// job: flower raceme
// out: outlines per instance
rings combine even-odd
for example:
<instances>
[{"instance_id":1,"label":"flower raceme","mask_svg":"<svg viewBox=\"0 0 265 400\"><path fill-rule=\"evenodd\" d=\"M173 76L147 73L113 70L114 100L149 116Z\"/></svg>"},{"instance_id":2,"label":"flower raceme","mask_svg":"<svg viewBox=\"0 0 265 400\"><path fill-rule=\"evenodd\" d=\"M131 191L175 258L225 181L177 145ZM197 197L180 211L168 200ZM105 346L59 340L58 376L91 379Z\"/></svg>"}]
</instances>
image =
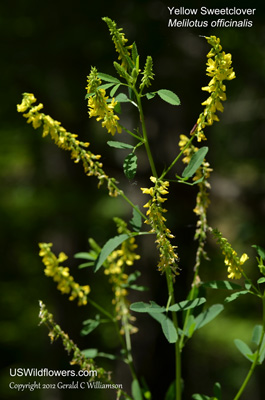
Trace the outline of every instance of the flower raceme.
<instances>
[{"instance_id":1,"label":"flower raceme","mask_svg":"<svg viewBox=\"0 0 265 400\"><path fill-rule=\"evenodd\" d=\"M204 110L200 115L197 121L197 126L193 134L196 134L198 141L206 140L203 129L208 125L212 125L214 121L219 121L216 111L224 112L222 102L226 100L226 87L223 81L226 80L231 80L236 77L232 67L232 57L230 53L226 53L222 51L222 47L220 44L220 39L214 36L206 37L208 43L213 47L207 55L208 59L206 71L207 75L211 77L211 79L208 85L202 88L202 90L209 92L210 96L201 104L205 106Z\"/></svg>"},{"instance_id":2,"label":"flower raceme","mask_svg":"<svg viewBox=\"0 0 265 400\"><path fill-rule=\"evenodd\" d=\"M178 275L178 268L177 264L178 260L178 256L175 252L176 246L172 246L170 239L174 238L170 231L165 224L166 219L163 215L167 210L163 208L161 204L168 200L162 196L168 194L169 181L162 181L154 177L150 177L150 179L154 184L154 186L150 188L140 188L144 194L149 194L152 198L143 206L148 209L146 213L147 219L145 223L150 225L151 229L150 233L155 233L157 238L156 243L160 253L160 260L158 264L158 271L164 272L170 268L174 275Z\"/></svg>"},{"instance_id":3,"label":"flower raceme","mask_svg":"<svg viewBox=\"0 0 265 400\"><path fill-rule=\"evenodd\" d=\"M87 93L88 99L89 117L96 117L96 120L99 121L103 120L102 123L102 127L106 128L108 132L114 135L116 132L121 133L122 130L119 124L118 125L119 117L114 114L114 107L118 104L113 97L109 103L108 101L108 97L104 88L100 88L102 82L97 75L97 69L92 66L90 74L88 77Z\"/></svg>"},{"instance_id":4,"label":"flower raceme","mask_svg":"<svg viewBox=\"0 0 265 400\"><path fill-rule=\"evenodd\" d=\"M126 324L131 334L136 332L139 330L131 324L136 319L130 314L130 310L129 308L130 304L127 298L128 294L128 290L126 288L128 285L128 281L129 275L124 271L127 266L132 266L136 260L140 259L140 255L135 253L137 246L135 243L135 238L131 237L123 242L120 247L109 255L104 265L105 267L104 273L108 276L114 293L114 297L112 302L115 306L116 319L122 321L121 334L124 334ZM130 233L128 228L126 222L119 218L115 218L119 234Z\"/></svg>"},{"instance_id":5,"label":"flower raceme","mask_svg":"<svg viewBox=\"0 0 265 400\"><path fill-rule=\"evenodd\" d=\"M102 156L96 155L86 149L91 145L87 142L82 142L77 139L78 136L66 131L66 129L62 127L60 122L55 120L51 117L43 113L39 112L43 107L41 103L36 106L31 105L37 101L34 95L30 93L24 93L23 96L22 103L17 105L17 111L22 112L29 111L22 115L27 119L27 123L32 123L33 127L36 129L43 125L43 137L50 135L58 147L71 152L71 157L75 163L82 162L84 170L87 176L96 176L99 181L99 187L106 181L108 186L110 196L117 196L117 193L113 184L114 180L108 177L102 168L103 166L99 160Z\"/></svg>"},{"instance_id":6,"label":"flower raceme","mask_svg":"<svg viewBox=\"0 0 265 400\"><path fill-rule=\"evenodd\" d=\"M57 288L59 290L63 293L70 294L69 300L72 301L77 298L79 306L87 304L87 296L90 292L90 288L88 285L82 286L75 282L73 277L69 273L69 267L62 267L60 264L68 258L62 251L57 258L51 251L52 243L39 243L40 250L39 254L42 258L43 256L42 261L45 266L44 272L47 277L52 277L54 281L58 283Z\"/></svg>"},{"instance_id":7,"label":"flower raceme","mask_svg":"<svg viewBox=\"0 0 265 400\"><path fill-rule=\"evenodd\" d=\"M228 277L230 279L240 279L242 275L242 265L248 260L249 256L245 253L239 258L239 257L236 252L232 247L230 243L228 242L226 238L222 237L222 234L216 229L212 230L211 230L220 247L225 258L224 262L227 267Z\"/></svg>"}]
</instances>

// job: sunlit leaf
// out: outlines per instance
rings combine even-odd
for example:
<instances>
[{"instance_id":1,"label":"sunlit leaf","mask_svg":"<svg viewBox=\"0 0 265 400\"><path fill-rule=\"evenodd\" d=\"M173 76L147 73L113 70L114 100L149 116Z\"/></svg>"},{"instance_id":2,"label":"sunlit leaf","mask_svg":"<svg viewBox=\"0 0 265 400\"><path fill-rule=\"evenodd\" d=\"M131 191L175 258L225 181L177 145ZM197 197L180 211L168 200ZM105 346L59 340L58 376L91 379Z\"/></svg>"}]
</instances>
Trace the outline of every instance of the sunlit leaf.
<instances>
[{"instance_id":1,"label":"sunlit leaf","mask_svg":"<svg viewBox=\"0 0 265 400\"><path fill-rule=\"evenodd\" d=\"M149 302L151 303L137 302L136 302L130 305L130 308L132 311L144 313L148 312L157 313L162 313L167 310L165 309L167 308L163 307L159 306L159 305L152 301Z\"/></svg>"},{"instance_id":2,"label":"sunlit leaf","mask_svg":"<svg viewBox=\"0 0 265 400\"><path fill-rule=\"evenodd\" d=\"M141 400L143 399L141 389L139 383L137 379L134 379L132 383L132 395L134 400Z\"/></svg>"},{"instance_id":3,"label":"sunlit leaf","mask_svg":"<svg viewBox=\"0 0 265 400\"><path fill-rule=\"evenodd\" d=\"M193 300L188 300L177 303L169 307L169 311L181 311L190 309L198 306L206 302L206 299L204 298L197 298Z\"/></svg>"},{"instance_id":4,"label":"sunlit leaf","mask_svg":"<svg viewBox=\"0 0 265 400\"><path fill-rule=\"evenodd\" d=\"M113 238L109 239L103 247L96 262L95 268L95 272L97 272L103 264L107 258L112 252L114 250L122 243L130 237L128 234L122 234Z\"/></svg>"},{"instance_id":5,"label":"sunlit leaf","mask_svg":"<svg viewBox=\"0 0 265 400\"><path fill-rule=\"evenodd\" d=\"M203 282L201 286L213 289L218 289L235 290L242 289L242 286L225 280L219 281L214 280L216 281Z\"/></svg>"},{"instance_id":6,"label":"sunlit leaf","mask_svg":"<svg viewBox=\"0 0 265 400\"><path fill-rule=\"evenodd\" d=\"M201 313L195 318L196 326L196 330L201 328L210 322L218 316L221 311L223 311L224 307L223 305L219 304L215 304L213 305Z\"/></svg>"},{"instance_id":7,"label":"sunlit leaf","mask_svg":"<svg viewBox=\"0 0 265 400\"><path fill-rule=\"evenodd\" d=\"M99 73L97 74L100 79L107 82L113 82L111 83L121 84L121 82L117 78L107 74L103 73Z\"/></svg>"},{"instance_id":8,"label":"sunlit leaf","mask_svg":"<svg viewBox=\"0 0 265 400\"><path fill-rule=\"evenodd\" d=\"M185 178L189 178L193 176L201 165L208 151L208 147L204 146L205 147L200 148L197 152L193 154L189 163L182 173L182 177Z\"/></svg>"},{"instance_id":9,"label":"sunlit leaf","mask_svg":"<svg viewBox=\"0 0 265 400\"><path fill-rule=\"evenodd\" d=\"M250 361L253 362L253 353L252 351L246 343L239 339L235 339L234 342L236 346L242 355Z\"/></svg>"},{"instance_id":10,"label":"sunlit leaf","mask_svg":"<svg viewBox=\"0 0 265 400\"><path fill-rule=\"evenodd\" d=\"M157 91L158 96L159 95L161 99L172 105L180 105L180 100L178 96L173 92L169 90L165 89L160 89L162 90Z\"/></svg>"},{"instance_id":11,"label":"sunlit leaf","mask_svg":"<svg viewBox=\"0 0 265 400\"><path fill-rule=\"evenodd\" d=\"M121 149L132 149L135 147L127 143L116 141L108 141L107 144L111 147Z\"/></svg>"}]
</instances>

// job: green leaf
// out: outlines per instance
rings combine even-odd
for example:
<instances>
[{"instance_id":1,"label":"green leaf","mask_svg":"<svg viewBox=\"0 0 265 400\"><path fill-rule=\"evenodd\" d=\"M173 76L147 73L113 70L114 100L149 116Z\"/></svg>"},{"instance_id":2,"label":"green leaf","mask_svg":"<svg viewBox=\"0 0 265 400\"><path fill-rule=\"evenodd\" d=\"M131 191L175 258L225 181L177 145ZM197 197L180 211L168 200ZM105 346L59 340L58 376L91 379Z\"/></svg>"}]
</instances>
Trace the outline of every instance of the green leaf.
<instances>
[{"instance_id":1,"label":"green leaf","mask_svg":"<svg viewBox=\"0 0 265 400\"><path fill-rule=\"evenodd\" d=\"M201 328L210 322L218 316L221 311L223 311L224 307L224 306L220 304L216 304L214 305L213 305L201 313L195 318L196 326L195 328L196 330Z\"/></svg>"},{"instance_id":2,"label":"green leaf","mask_svg":"<svg viewBox=\"0 0 265 400\"><path fill-rule=\"evenodd\" d=\"M236 300L239 296L244 295L249 293L249 291L248 290L244 290L242 291L241 291L234 293L231 295L225 298L224 302L230 302Z\"/></svg>"},{"instance_id":3,"label":"green leaf","mask_svg":"<svg viewBox=\"0 0 265 400\"><path fill-rule=\"evenodd\" d=\"M252 343L254 343L258 346L259 343L261 338L262 332L262 325L256 325L253 330L251 342L252 340Z\"/></svg>"},{"instance_id":4,"label":"green leaf","mask_svg":"<svg viewBox=\"0 0 265 400\"><path fill-rule=\"evenodd\" d=\"M161 99L172 105L180 105L180 100L178 96L173 92L169 90L165 89L160 89L162 90L157 91L158 96L159 95Z\"/></svg>"},{"instance_id":5,"label":"green leaf","mask_svg":"<svg viewBox=\"0 0 265 400\"><path fill-rule=\"evenodd\" d=\"M146 313L152 312L153 313L162 313L166 311L166 308L164 307L159 306L159 305L152 301L150 301L150 304L142 302L136 302L130 305L130 309L133 311L137 312Z\"/></svg>"},{"instance_id":6,"label":"green leaf","mask_svg":"<svg viewBox=\"0 0 265 400\"><path fill-rule=\"evenodd\" d=\"M87 358L95 358L98 354L98 350L94 348L90 348L92 349L87 349L82 351L83 355Z\"/></svg>"},{"instance_id":7,"label":"green leaf","mask_svg":"<svg viewBox=\"0 0 265 400\"><path fill-rule=\"evenodd\" d=\"M132 389L131 387L133 399L136 400L142 400L143 398L142 399L142 394L141 389L139 383L137 379L134 379L132 383Z\"/></svg>"},{"instance_id":8,"label":"green leaf","mask_svg":"<svg viewBox=\"0 0 265 400\"><path fill-rule=\"evenodd\" d=\"M193 154L189 163L182 173L182 177L185 178L189 178L193 176L201 165L208 151L208 147L204 146L205 147L200 148L197 152Z\"/></svg>"},{"instance_id":9,"label":"green leaf","mask_svg":"<svg viewBox=\"0 0 265 400\"><path fill-rule=\"evenodd\" d=\"M206 299L204 298L197 298L193 300L188 300L177 303L173 305L168 308L169 311L176 311L174 312L180 311L187 310L198 306L206 302Z\"/></svg>"},{"instance_id":10,"label":"green leaf","mask_svg":"<svg viewBox=\"0 0 265 400\"><path fill-rule=\"evenodd\" d=\"M95 264L94 260L93 262L89 262L80 264L78 267L80 269L81 269L93 266L95 265Z\"/></svg>"},{"instance_id":11,"label":"green leaf","mask_svg":"<svg viewBox=\"0 0 265 400\"><path fill-rule=\"evenodd\" d=\"M87 252L78 252L80 253L76 253L74 256L74 258L77 258L89 260L93 261L91 260L96 260L97 256L95 256Z\"/></svg>"},{"instance_id":12,"label":"green leaf","mask_svg":"<svg viewBox=\"0 0 265 400\"><path fill-rule=\"evenodd\" d=\"M265 249L260 246L256 245L252 245L252 247L256 249L258 254L262 259L264 262L265 260Z\"/></svg>"},{"instance_id":13,"label":"green leaf","mask_svg":"<svg viewBox=\"0 0 265 400\"><path fill-rule=\"evenodd\" d=\"M265 358L265 338L264 336L262 343L260 351L259 362L261 364L262 364Z\"/></svg>"},{"instance_id":14,"label":"green leaf","mask_svg":"<svg viewBox=\"0 0 265 400\"><path fill-rule=\"evenodd\" d=\"M107 144L111 147L121 149L132 149L135 147L131 145L123 142L115 141L108 141Z\"/></svg>"},{"instance_id":15,"label":"green leaf","mask_svg":"<svg viewBox=\"0 0 265 400\"><path fill-rule=\"evenodd\" d=\"M205 179L203 175L201 178L193 182L187 182L186 179L188 178L178 180L179 183L181 183L192 186L202 182Z\"/></svg>"},{"instance_id":16,"label":"green leaf","mask_svg":"<svg viewBox=\"0 0 265 400\"><path fill-rule=\"evenodd\" d=\"M97 357L101 357L106 358L112 360L118 359L117 358L115 355L103 352L98 352Z\"/></svg>"},{"instance_id":17,"label":"green leaf","mask_svg":"<svg viewBox=\"0 0 265 400\"><path fill-rule=\"evenodd\" d=\"M248 360L252 362L253 360L253 353L252 351L246 343L239 339L235 339L234 342L236 346L243 356L248 359Z\"/></svg>"},{"instance_id":18,"label":"green leaf","mask_svg":"<svg viewBox=\"0 0 265 400\"><path fill-rule=\"evenodd\" d=\"M130 153L125 159L124 162L123 167L125 175L129 180L133 179L136 173L137 167L137 157L134 153Z\"/></svg>"},{"instance_id":19,"label":"green leaf","mask_svg":"<svg viewBox=\"0 0 265 400\"><path fill-rule=\"evenodd\" d=\"M84 327L81 331L81 335L84 336L88 335L90 333L94 330L100 325L101 321L99 320L94 320L90 319L83 322Z\"/></svg>"},{"instance_id":20,"label":"green leaf","mask_svg":"<svg viewBox=\"0 0 265 400\"><path fill-rule=\"evenodd\" d=\"M125 102L131 102L131 101L127 96L127 95L123 93L119 93L115 98L115 102L116 101L120 103Z\"/></svg>"},{"instance_id":21,"label":"green leaf","mask_svg":"<svg viewBox=\"0 0 265 400\"><path fill-rule=\"evenodd\" d=\"M105 89L105 90L113 86L115 84L113 83L108 83L106 84L101 85L97 88L100 89Z\"/></svg>"},{"instance_id":22,"label":"green leaf","mask_svg":"<svg viewBox=\"0 0 265 400\"><path fill-rule=\"evenodd\" d=\"M109 239L103 247L100 253L96 262L95 268L94 272L97 272L103 264L107 258L112 252L114 250L122 243L130 237L128 234L122 234L113 238Z\"/></svg>"},{"instance_id":23,"label":"green leaf","mask_svg":"<svg viewBox=\"0 0 265 400\"><path fill-rule=\"evenodd\" d=\"M115 360L117 357L111 354L106 353L102 352L98 352L98 350L97 349L91 348L92 349L87 349L82 351L82 352L86 358L93 358L91 359L98 357L102 357L107 358L113 360Z\"/></svg>"},{"instance_id":24,"label":"green leaf","mask_svg":"<svg viewBox=\"0 0 265 400\"><path fill-rule=\"evenodd\" d=\"M213 281L203 282L201 286L213 289L218 289L235 290L242 289L242 286L225 280L219 281L215 280Z\"/></svg>"},{"instance_id":25,"label":"green leaf","mask_svg":"<svg viewBox=\"0 0 265 400\"><path fill-rule=\"evenodd\" d=\"M263 278L259 278L257 282L259 284L260 284L265 282L265 277L261 277Z\"/></svg>"},{"instance_id":26,"label":"green leaf","mask_svg":"<svg viewBox=\"0 0 265 400\"><path fill-rule=\"evenodd\" d=\"M114 97L115 94L118 89L119 89L120 85L121 84L118 84L113 87L113 88L110 92L110 97Z\"/></svg>"},{"instance_id":27,"label":"green leaf","mask_svg":"<svg viewBox=\"0 0 265 400\"><path fill-rule=\"evenodd\" d=\"M210 400L212 399L208 396L199 394L194 394L193 396L192 394L192 399L197 400Z\"/></svg>"},{"instance_id":28,"label":"green leaf","mask_svg":"<svg viewBox=\"0 0 265 400\"><path fill-rule=\"evenodd\" d=\"M103 73L98 73L98 77L102 80L108 82L116 83L117 84L121 84L121 82L117 78L107 74Z\"/></svg>"},{"instance_id":29,"label":"green leaf","mask_svg":"<svg viewBox=\"0 0 265 400\"><path fill-rule=\"evenodd\" d=\"M169 343L176 343L176 342L178 339L178 334L172 320L165 315L161 313L158 313L153 311L149 311L150 316L154 318L156 320L161 324L162 330L165 336Z\"/></svg>"},{"instance_id":30,"label":"green leaf","mask_svg":"<svg viewBox=\"0 0 265 400\"><path fill-rule=\"evenodd\" d=\"M134 231L139 232L141 228L142 224L142 218L139 212L133 208L133 216L131 220L129 222L132 227ZM139 209L138 205L137 207L136 205L137 209Z\"/></svg>"},{"instance_id":31,"label":"green leaf","mask_svg":"<svg viewBox=\"0 0 265 400\"><path fill-rule=\"evenodd\" d=\"M170 385L166 393L165 400L175 400L176 394L176 384L175 379Z\"/></svg>"},{"instance_id":32,"label":"green leaf","mask_svg":"<svg viewBox=\"0 0 265 400\"><path fill-rule=\"evenodd\" d=\"M146 98L149 100L155 97L156 93L157 92L148 92L150 93L146 93Z\"/></svg>"},{"instance_id":33,"label":"green leaf","mask_svg":"<svg viewBox=\"0 0 265 400\"><path fill-rule=\"evenodd\" d=\"M191 314L188 318L186 327L185 328L184 334L189 338L191 338L195 330L196 326L195 317L192 315Z\"/></svg>"},{"instance_id":34,"label":"green leaf","mask_svg":"<svg viewBox=\"0 0 265 400\"><path fill-rule=\"evenodd\" d=\"M219 400L222 400L221 386L219 382L216 382L214 385L214 393L215 397Z\"/></svg>"},{"instance_id":35,"label":"green leaf","mask_svg":"<svg viewBox=\"0 0 265 400\"><path fill-rule=\"evenodd\" d=\"M161 324L163 332L169 343L176 343L178 339L178 335L175 327L173 321L169 318L166 317L164 320Z\"/></svg>"},{"instance_id":36,"label":"green leaf","mask_svg":"<svg viewBox=\"0 0 265 400\"><path fill-rule=\"evenodd\" d=\"M131 289L139 291L145 291L149 290L149 288L145 286L134 285L134 284L132 285L127 286Z\"/></svg>"},{"instance_id":37,"label":"green leaf","mask_svg":"<svg viewBox=\"0 0 265 400\"><path fill-rule=\"evenodd\" d=\"M132 273L131 273L128 278L128 283L130 283L134 281L139 277L141 276L141 272L140 271L136 271Z\"/></svg>"},{"instance_id":38,"label":"green leaf","mask_svg":"<svg viewBox=\"0 0 265 400\"><path fill-rule=\"evenodd\" d=\"M86 99L94 95L94 93L88 93L87 95L86 93L85 99Z\"/></svg>"}]
</instances>

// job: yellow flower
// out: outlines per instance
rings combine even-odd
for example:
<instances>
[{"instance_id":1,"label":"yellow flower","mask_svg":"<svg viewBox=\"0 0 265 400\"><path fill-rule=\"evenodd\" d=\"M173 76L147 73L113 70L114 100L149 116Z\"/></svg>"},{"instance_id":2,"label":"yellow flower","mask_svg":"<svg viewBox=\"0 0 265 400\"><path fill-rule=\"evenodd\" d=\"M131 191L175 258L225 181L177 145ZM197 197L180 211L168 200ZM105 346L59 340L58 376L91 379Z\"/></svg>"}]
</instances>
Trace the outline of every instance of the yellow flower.
<instances>
[{"instance_id":1,"label":"yellow flower","mask_svg":"<svg viewBox=\"0 0 265 400\"><path fill-rule=\"evenodd\" d=\"M69 268L60 266L59 264L64 261L68 258L66 254L62 252L59 254L58 259L51 251L52 243L39 243L40 250L39 255L43 257L42 261L46 268L45 268L44 272L46 276L52 277L55 282L58 282L57 289L63 293L70 294L69 300L73 300L78 297L78 305L87 305L87 296L90 292L90 288L88 285L82 286L75 282L73 277L69 274Z\"/></svg>"},{"instance_id":2,"label":"yellow flower","mask_svg":"<svg viewBox=\"0 0 265 400\"><path fill-rule=\"evenodd\" d=\"M156 186L149 188L140 188L144 194L149 194L152 198L142 207L148 208L146 213L147 219L145 222L151 226L151 233L155 233L157 238L156 243L159 250L160 255L160 259L158 265L158 270L162 272L169 268L175 276L178 274L178 268L177 264L178 260L178 256L176 252L175 253L176 246L172 246L169 239L174 238L169 229L165 226L166 218L162 215L167 211L160 205L164 203L167 199L161 196L168 194L169 181L161 181L154 177L150 177L151 182Z\"/></svg>"},{"instance_id":3,"label":"yellow flower","mask_svg":"<svg viewBox=\"0 0 265 400\"><path fill-rule=\"evenodd\" d=\"M122 130L118 122L120 118L114 114L114 107L118 104L113 97L109 103L108 100L108 95L107 97L105 89L99 88L102 82L98 77L96 68L93 67L88 78L87 92L89 96L88 99L89 117L96 117L97 121L101 121L103 119L102 123L102 127L105 127L110 134L114 135L116 132L121 133Z\"/></svg>"},{"instance_id":4,"label":"yellow flower","mask_svg":"<svg viewBox=\"0 0 265 400\"><path fill-rule=\"evenodd\" d=\"M228 277L230 279L240 279L242 275L242 265L248 260L249 256L245 253L239 258L236 252L232 247L230 243L228 242L226 238L223 238L221 233L216 229L215 228L212 232L214 236L217 240L217 242L220 246L222 252L225 256L224 262L227 267Z\"/></svg>"},{"instance_id":5,"label":"yellow flower","mask_svg":"<svg viewBox=\"0 0 265 400\"><path fill-rule=\"evenodd\" d=\"M42 103L34 107L31 106L36 100L33 94L24 93L22 103L16 107L20 113L30 108L29 111L23 115L27 120L27 122L32 124L35 129L43 125L43 137L50 135L58 147L71 152L71 157L75 163L82 162L84 170L87 176L96 176L99 181L99 187L106 181L109 191L109 195L115 197L118 195L117 191L114 185L115 181L107 176L102 168L104 166L98 160L100 159L101 155L96 155L86 149L91 145L87 142L82 142L77 139L78 136L66 131L66 129L62 127L60 122L55 120L48 115L39 112L43 107ZM113 103L107 107L113 108ZM117 128L119 130L118 125Z\"/></svg>"},{"instance_id":6,"label":"yellow flower","mask_svg":"<svg viewBox=\"0 0 265 400\"><path fill-rule=\"evenodd\" d=\"M223 112L223 106L221 102L226 100L226 87L223 82L225 80L231 80L235 78L235 74L232 67L232 57L230 53L226 53L222 51L222 47L220 44L220 39L214 36L206 37L208 42L212 47L211 51L207 54L208 59L207 63L206 74L212 78L207 86L201 88L202 90L210 93L210 96L201 104L205 106L204 110L200 115L197 121L197 126L195 130L192 134L196 134L198 141L206 140L204 133L204 128L213 124L214 121L219 121L216 111Z\"/></svg>"}]
</instances>

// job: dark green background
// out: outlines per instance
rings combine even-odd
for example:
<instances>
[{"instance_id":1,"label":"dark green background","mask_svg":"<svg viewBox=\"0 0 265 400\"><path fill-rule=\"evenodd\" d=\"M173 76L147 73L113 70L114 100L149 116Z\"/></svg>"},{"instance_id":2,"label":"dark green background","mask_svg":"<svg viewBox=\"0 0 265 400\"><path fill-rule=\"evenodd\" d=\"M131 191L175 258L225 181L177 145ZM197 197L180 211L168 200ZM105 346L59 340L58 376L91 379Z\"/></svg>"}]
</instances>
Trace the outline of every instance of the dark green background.
<instances>
[{"instance_id":1,"label":"dark green background","mask_svg":"<svg viewBox=\"0 0 265 400\"><path fill-rule=\"evenodd\" d=\"M89 283L92 288L91 296L104 304L111 302L111 292L102 273L96 276L88 270L78 271L76 260L70 259L76 252L88 249L87 239L92 236L102 245L116 232L112 217L119 216L129 220L132 211L121 199L111 200L104 188L97 190L97 179L85 177L79 165L74 165L67 154L52 144L49 139L41 139L41 131L35 131L15 109L24 91L31 92L45 105L44 112L59 120L65 128L91 143L91 151L101 154L105 170L120 181L128 195L141 205L140 187L149 185L150 170L143 154L139 152L140 165L134 182L126 183L120 172L123 154L110 151L105 144L112 137L88 116L85 95L86 78L91 65L106 73L114 74L113 62L117 57L106 26L100 18L107 15L123 27L130 44L136 41L143 65L147 55L153 55L155 76L152 89L169 88L179 95L182 105L175 108L157 99L144 104L151 147L160 171L174 159L180 134L188 134L198 117L207 94L199 89L209 81L205 74L205 56L210 48L200 35L215 35L220 37L225 50L232 53L237 79L227 83L228 99L220 122L207 130L210 163L214 169L209 217L211 226L218 226L240 254L245 251L252 256L247 269L255 278L255 256L251 244L264 245L265 192L264 137L265 39L264 9L253 2L240 3L240 7L257 8L252 28L200 29L167 28L168 6L200 7L206 3L162 1L54 1L36 2L30 1L1 2L0 11L1 47L0 167L1 183L0 211L1 225L1 320L0 331L2 371L0 383L1 398L8 399L64 400L76 396L80 399L114 399L116 394L103 391L73 393L69 391L21 393L9 390L9 368L32 368L69 369L69 360L59 341L51 346L45 327L38 327L38 300L42 299L54 314L56 320L82 348L96 347L105 352L118 352L118 342L111 329L96 332L87 338L81 338L79 333L83 320L96 314L90 307L79 308L57 292L55 284L43 275L43 267L38 256L38 241L54 242L54 252L65 251L69 256L73 275L82 283ZM261 322L259 306L249 296L230 306L217 321L200 332L184 353L185 400L195 392L211 395L214 382L218 380L223 384L224 399L232 398L246 373L249 363L234 349L233 338L250 339L253 324ZM156 400L161 400L169 384L174 379L173 345L167 345L160 335L155 322L138 316L140 332L133 337L136 366L139 373L145 376ZM182 271L178 281L178 301L186 296L192 274L195 245L193 238L196 220L193 212L196 189L179 185L173 189L167 205L169 226L176 238ZM153 286L149 293L134 293L131 300L151 298L161 303L166 303L166 289L164 280L156 270L155 252L151 242L145 238L137 242L143 255L137 266L143 273L141 283ZM211 240L208 247L212 260L202 266L202 279L225 279L227 273L215 245ZM264 371L260 367L242 399L261 400L265 395L262 378ZM113 379L130 390L130 373L121 365L106 364L107 368L114 370ZM132 129L138 121L135 111L126 106L121 121ZM36 379L15 378L16 382L28 382ZM209 7L221 7L220 2L213 1Z\"/></svg>"}]
</instances>

